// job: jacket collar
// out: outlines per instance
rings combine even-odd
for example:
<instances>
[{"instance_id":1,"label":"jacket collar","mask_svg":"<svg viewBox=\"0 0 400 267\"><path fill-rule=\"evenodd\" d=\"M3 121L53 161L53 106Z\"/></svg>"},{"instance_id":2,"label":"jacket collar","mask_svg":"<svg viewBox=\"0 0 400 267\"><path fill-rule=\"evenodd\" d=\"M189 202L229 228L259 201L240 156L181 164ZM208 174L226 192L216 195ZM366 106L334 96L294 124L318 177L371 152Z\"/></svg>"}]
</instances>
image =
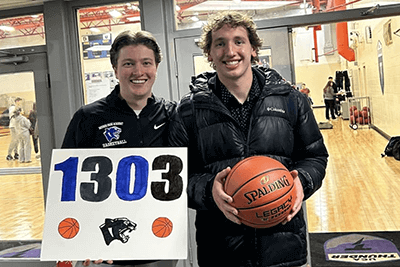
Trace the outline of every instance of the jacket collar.
<instances>
[{"instance_id":1,"label":"jacket collar","mask_svg":"<svg viewBox=\"0 0 400 267\"><path fill-rule=\"evenodd\" d=\"M111 106L124 110L128 112L132 112L134 111L130 108L125 99L120 98L120 86L121 85L117 84L112 92L106 97L107 102L109 102ZM156 97L155 97L153 93L147 100L147 104L146 105L143 109L147 108L146 107L155 105L157 101L158 102L162 100Z\"/></svg>"},{"instance_id":2,"label":"jacket collar","mask_svg":"<svg viewBox=\"0 0 400 267\"><path fill-rule=\"evenodd\" d=\"M255 66L251 68L256 76L262 89L262 95L279 94L285 94L289 93L292 89L289 83L285 81L283 77L275 70L270 68L266 68L261 66ZM216 87L217 79L217 75L215 71L211 71L207 72L204 72L196 76L193 76L190 86L190 91L194 93L202 91L206 93L211 93Z\"/></svg>"}]
</instances>

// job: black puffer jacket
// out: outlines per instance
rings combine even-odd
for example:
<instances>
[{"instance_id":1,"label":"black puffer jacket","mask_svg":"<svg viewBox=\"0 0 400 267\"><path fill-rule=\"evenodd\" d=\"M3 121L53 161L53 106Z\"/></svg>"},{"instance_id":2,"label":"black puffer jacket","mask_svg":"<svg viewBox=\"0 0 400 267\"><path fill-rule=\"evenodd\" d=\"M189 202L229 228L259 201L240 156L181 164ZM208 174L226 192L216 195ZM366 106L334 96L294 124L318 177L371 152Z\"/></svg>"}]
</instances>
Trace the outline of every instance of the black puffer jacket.
<instances>
[{"instance_id":1,"label":"black puffer jacket","mask_svg":"<svg viewBox=\"0 0 400 267\"><path fill-rule=\"evenodd\" d=\"M303 94L295 90L273 69L252 68L263 90L252 112L248 136L244 136L237 123L220 100L212 91L216 85L216 73L211 71L192 78L191 93L183 97L177 108L177 112L172 118L169 138L172 145L189 147L189 180L188 185L189 207L197 210L196 221L196 238L198 246L198 261L200 266L299 266L306 263L307 251L306 229L304 215L302 211L289 223L266 229L257 229L235 224L226 219L213 200L211 190L215 176L220 171L228 166L232 167L242 159L254 155L265 155L279 160L290 170L298 170L300 179L304 189L305 199L309 197L321 186L327 163L328 154L312 110Z\"/></svg>"}]
</instances>

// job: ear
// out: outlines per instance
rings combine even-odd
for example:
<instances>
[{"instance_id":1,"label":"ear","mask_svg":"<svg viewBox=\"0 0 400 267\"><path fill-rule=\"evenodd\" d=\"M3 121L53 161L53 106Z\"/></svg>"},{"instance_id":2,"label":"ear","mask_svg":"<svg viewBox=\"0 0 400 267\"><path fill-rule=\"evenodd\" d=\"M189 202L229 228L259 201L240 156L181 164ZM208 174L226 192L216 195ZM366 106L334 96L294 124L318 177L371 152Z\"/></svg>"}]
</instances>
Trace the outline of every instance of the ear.
<instances>
[{"instance_id":1,"label":"ear","mask_svg":"<svg viewBox=\"0 0 400 267\"><path fill-rule=\"evenodd\" d=\"M117 67L113 67L113 68L115 75L116 78L119 79L117 72Z\"/></svg>"},{"instance_id":2,"label":"ear","mask_svg":"<svg viewBox=\"0 0 400 267\"><path fill-rule=\"evenodd\" d=\"M212 62L213 60L211 55L209 54L207 59L208 59L209 62Z\"/></svg>"},{"instance_id":3,"label":"ear","mask_svg":"<svg viewBox=\"0 0 400 267\"><path fill-rule=\"evenodd\" d=\"M256 50L255 51L254 47L252 47L252 51L251 54L254 59L257 55Z\"/></svg>"}]
</instances>

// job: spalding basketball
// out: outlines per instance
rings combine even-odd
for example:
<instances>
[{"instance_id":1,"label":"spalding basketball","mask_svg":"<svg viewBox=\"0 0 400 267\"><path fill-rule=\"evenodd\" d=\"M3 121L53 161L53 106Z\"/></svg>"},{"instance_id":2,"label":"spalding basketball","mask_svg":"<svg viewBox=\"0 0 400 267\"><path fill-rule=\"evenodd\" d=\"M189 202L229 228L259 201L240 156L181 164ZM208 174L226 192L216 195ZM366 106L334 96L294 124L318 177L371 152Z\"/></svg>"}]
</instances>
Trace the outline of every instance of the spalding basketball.
<instances>
[{"instance_id":1,"label":"spalding basketball","mask_svg":"<svg viewBox=\"0 0 400 267\"><path fill-rule=\"evenodd\" d=\"M282 222L289 214L292 209L295 199L295 193L293 180L292 176L285 166L278 161L266 156L252 156L241 161L234 166L227 177L224 186L224 191L234 199L232 204L238 211L238 216L243 224L256 228L266 228L274 226Z\"/></svg>"}]
</instances>

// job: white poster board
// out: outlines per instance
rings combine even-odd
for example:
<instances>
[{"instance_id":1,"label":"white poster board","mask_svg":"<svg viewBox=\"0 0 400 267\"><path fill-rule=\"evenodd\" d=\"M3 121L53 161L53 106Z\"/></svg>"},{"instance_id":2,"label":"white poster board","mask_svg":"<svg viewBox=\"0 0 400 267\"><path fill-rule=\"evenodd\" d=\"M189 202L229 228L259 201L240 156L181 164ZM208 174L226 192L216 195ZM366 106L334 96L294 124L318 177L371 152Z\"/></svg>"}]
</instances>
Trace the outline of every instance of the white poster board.
<instances>
[{"instance_id":1,"label":"white poster board","mask_svg":"<svg viewBox=\"0 0 400 267\"><path fill-rule=\"evenodd\" d=\"M116 260L187 259L187 148L131 148L129 149L54 149L51 161L43 238L41 252L41 260L46 261L62 260L107 259Z\"/></svg>"}]
</instances>

